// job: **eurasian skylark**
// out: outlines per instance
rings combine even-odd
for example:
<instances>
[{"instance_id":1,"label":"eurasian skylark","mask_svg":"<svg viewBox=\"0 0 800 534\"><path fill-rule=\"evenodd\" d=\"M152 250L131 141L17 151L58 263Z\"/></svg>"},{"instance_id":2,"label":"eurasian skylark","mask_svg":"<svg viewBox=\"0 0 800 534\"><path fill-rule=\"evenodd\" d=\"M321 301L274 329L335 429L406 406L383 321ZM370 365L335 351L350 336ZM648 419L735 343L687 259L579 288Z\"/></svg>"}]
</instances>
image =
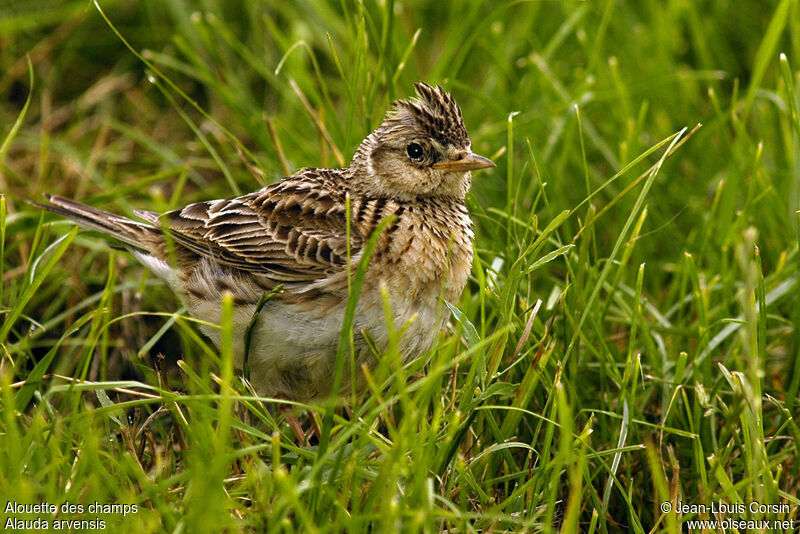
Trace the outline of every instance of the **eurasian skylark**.
<instances>
[{"instance_id":1,"label":"eurasian skylark","mask_svg":"<svg viewBox=\"0 0 800 534\"><path fill-rule=\"evenodd\" d=\"M491 160L473 153L458 103L444 89L421 83L414 85L419 98L396 101L380 126L361 143L347 169L305 169L273 185L236 198L200 202L163 214L136 210L139 222L61 197L47 195L48 204L37 205L116 238L179 295L192 316L211 323L220 323L222 293L231 292L234 304L234 350L239 368L243 362L245 332L262 295L283 284L283 290L265 304L253 328L248 360L251 383L261 395L308 402L330 394L337 346L348 296L346 196L350 196L350 262L353 273L368 239L382 219L392 215L396 218L380 236L369 262L354 320L357 387L364 385L360 365L374 367L378 361L366 337L382 350L390 343L381 290L388 292L395 329L402 332L398 345L401 359L406 362L427 350L450 316L441 306L440 297L452 302L458 300L471 270L473 231L464 199L471 185L471 171L495 166ZM219 346L220 329L202 326L203 332ZM345 371L340 391L349 391L351 372Z\"/></svg>"}]
</instances>

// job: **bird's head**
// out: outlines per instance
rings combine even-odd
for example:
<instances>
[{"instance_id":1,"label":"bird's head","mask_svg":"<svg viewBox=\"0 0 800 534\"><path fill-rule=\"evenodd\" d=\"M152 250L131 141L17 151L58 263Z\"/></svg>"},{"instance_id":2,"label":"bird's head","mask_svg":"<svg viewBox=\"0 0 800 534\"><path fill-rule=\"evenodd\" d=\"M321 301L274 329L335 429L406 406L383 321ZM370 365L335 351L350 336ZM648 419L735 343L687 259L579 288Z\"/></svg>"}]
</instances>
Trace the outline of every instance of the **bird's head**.
<instances>
[{"instance_id":1,"label":"bird's head","mask_svg":"<svg viewBox=\"0 0 800 534\"><path fill-rule=\"evenodd\" d=\"M470 171L496 166L490 159L472 153L470 140L463 122L461 110L451 95L440 86L435 87L418 82L415 86L418 98L396 101L379 127L363 141L352 161L353 179L370 192L382 196L407 199L422 196L442 195L464 198L472 183Z\"/></svg>"}]
</instances>

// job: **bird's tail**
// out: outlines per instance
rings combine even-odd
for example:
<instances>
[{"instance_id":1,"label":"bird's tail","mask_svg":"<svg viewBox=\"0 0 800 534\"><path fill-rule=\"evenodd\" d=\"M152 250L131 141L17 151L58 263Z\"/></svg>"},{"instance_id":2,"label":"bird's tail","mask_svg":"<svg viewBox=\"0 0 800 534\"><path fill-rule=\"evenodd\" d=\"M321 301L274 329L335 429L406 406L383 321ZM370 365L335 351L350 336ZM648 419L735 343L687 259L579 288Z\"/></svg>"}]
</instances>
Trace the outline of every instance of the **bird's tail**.
<instances>
[{"instance_id":1,"label":"bird's tail","mask_svg":"<svg viewBox=\"0 0 800 534\"><path fill-rule=\"evenodd\" d=\"M160 228L144 222L140 222L93 207L81 203L71 199L54 195L44 194L48 203L41 203L30 201L28 203L70 219L89 229L93 229L111 236L128 246L138 249L147 250L149 244L154 236L161 233ZM147 213L149 220L154 219L155 215Z\"/></svg>"}]
</instances>

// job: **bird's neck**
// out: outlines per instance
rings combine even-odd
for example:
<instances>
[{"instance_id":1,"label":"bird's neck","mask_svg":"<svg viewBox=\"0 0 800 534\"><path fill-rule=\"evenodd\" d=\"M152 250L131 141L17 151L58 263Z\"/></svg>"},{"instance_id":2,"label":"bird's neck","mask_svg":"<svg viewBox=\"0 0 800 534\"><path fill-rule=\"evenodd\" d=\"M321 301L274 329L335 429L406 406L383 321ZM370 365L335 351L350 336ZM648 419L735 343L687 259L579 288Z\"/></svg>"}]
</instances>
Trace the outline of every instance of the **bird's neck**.
<instances>
[{"instance_id":1,"label":"bird's neck","mask_svg":"<svg viewBox=\"0 0 800 534\"><path fill-rule=\"evenodd\" d=\"M370 155L378 142L378 130L375 130L364 139L357 149L350 163L349 167L352 172L361 172L363 173L371 171Z\"/></svg>"}]
</instances>

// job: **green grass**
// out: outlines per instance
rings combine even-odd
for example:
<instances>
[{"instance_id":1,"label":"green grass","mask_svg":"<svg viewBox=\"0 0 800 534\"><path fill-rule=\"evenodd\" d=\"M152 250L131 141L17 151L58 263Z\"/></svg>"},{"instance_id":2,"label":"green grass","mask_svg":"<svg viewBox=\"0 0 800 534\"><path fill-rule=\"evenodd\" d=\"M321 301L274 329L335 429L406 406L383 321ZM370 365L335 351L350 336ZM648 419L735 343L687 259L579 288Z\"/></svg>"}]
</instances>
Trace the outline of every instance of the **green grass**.
<instances>
[{"instance_id":1,"label":"green grass","mask_svg":"<svg viewBox=\"0 0 800 534\"><path fill-rule=\"evenodd\" d=\"M800 199L800 11L797 0L762 2L398 2L124 2L54 1L10 4L0 10L0 518L6 524L6 502L83 504L83 514L64 512L57 519L101 519L111 531L468 532L686 532L689 519L716 519L708 513L661 513L660 503L787 503L789 512L727 514L717 519L799 519L800 259L797 246ZM444 84L459 100L476 152L493 158L499 167L475 174L469 205L477 231L473 274L434 350L406 368L398 368L390 348L384 359L392 377L372 376L371 391L346 407L311 407L324 429L322 444L299 446L273 402L257 400L232 371L229 335L219 351L209 344L166 286L108 241L42 214L23 202L46 192L65 195L111 210L164 209L255 189L303 166L340 166L379 121L392 99L410 96L415 80ZM94 504L136 504L136 514L89 513Z\"/></svg>"}]
</instances>

